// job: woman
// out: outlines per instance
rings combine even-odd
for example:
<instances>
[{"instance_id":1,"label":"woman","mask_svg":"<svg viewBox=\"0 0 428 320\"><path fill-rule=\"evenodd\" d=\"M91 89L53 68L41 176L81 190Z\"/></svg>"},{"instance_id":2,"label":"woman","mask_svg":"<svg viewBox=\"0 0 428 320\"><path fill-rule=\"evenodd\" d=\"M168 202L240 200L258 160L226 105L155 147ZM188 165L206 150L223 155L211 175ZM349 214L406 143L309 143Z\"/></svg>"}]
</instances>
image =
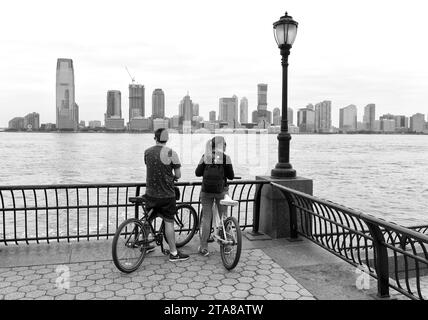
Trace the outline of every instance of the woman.
<instances>
[{"instance_id":1,"label":"woman","mask_svg":"<svg viewBox=\"0 0 428 320\"><path fill-rule=\"evenodd\" d=\"M232 180L234 177L234 173L231 160L229 156L225 154L226 144L224 137L220 136L216 136L207 143L205 152L200 161L195 171L197 177L203 177L200 197L202 205L203 213L201 218L200 237L200 246L198 250L201 255L205 256L209 256L208 245L208 240L211 228L211 223L213 216L213 205L216 204L220 219L226 212L226 207L220 204L220 200L222 200L228 192L227 179Z\"/></svg>"}]
</instances>

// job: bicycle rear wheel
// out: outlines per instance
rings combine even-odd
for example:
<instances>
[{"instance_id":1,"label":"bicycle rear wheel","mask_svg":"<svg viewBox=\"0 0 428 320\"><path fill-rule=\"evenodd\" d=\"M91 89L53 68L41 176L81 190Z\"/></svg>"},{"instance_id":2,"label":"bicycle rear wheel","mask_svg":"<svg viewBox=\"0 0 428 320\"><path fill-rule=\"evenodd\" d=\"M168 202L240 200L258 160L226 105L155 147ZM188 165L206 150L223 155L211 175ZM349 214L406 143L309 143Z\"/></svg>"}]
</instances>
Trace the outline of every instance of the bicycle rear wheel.
<instances>
[{"instance_id":1,"label":"bicycle rear wheel","mask_svg":"<svg viewBox=\"0 0 428 320\"><path fill-rule=\"evenodd\" d=\"M112 244L112 255L115 266L121 271L125 273L130 273L138 269L145 257L147 244L148 244L147 237L147 233L141 221L134 218L130 218L122 223L118 228L114 236Z\"/></svg>"},{"instance_id":2,"label":"bicycle rear wheel","mask_svg":"<svg viewBox=\"0 0 428 320\"><path fill-rule=\"evenodd\" d=\"M228 270L232 269L238 264L240 257L242 245L242 235L240 227L238 221L233 217L227 217L224 222L224 228L226 236L226 240L232 242L229 244L220 243L220 251L222 260L224 267Z\"/></svg>"},{"instance_id":3,"label":"bicycle rear wheel","mask_svg":"<svg viewBox=\"0 0 428 320\"><path fill-rule=\"evenodd\" d=\"M191 240L195 233L198 225L198 219L197 214L195 210L191 205L185 204L181 204L176 206L176 213L174 219L174 227L175 231L176 247L181 247L187 244Z\"/></svg>"}]
</instances>

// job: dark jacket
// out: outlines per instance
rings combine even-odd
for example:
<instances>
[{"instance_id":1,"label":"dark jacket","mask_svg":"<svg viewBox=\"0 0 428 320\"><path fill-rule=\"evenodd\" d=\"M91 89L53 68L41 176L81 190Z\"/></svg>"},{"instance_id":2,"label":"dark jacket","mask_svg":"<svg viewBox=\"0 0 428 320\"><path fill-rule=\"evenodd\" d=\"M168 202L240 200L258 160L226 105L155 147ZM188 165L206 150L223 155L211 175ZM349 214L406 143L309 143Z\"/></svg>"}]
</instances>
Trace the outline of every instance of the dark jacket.
<instances>
[{"instance_id":1,"label":"dark jacket","mask_svg":"<svg viewBox=\"0 0 428 320\"><path fill-rule=\"evenodd\" d=\"M223 153L223 161L224 171L225 177L224 175L225 186L227 186L227 179L231 180L234 179L234 172L230 157L227 155ZM206 165L204 155L203 155L195 171L195 175L198 177L203 177ZM202 181L202 191L204 191L204 181ZM210 164L211 162L207 163Z\"/></svg>"}]
</instances>

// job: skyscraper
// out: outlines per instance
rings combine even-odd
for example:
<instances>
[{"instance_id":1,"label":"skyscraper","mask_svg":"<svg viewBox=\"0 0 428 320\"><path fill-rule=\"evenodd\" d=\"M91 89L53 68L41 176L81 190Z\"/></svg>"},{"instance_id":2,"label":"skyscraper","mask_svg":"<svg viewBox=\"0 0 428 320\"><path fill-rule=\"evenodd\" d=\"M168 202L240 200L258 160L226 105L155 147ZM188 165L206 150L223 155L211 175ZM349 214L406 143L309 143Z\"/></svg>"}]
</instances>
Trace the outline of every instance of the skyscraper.
<instances>
[{"instance_id":1,"label":"skyscraper","mask_svg":"<svg viewBox=\"0 0 428 320\"><path fill-rule=\"evenodd\" d=\"M278 126L281 125L281 118L280 109L278 108L274 108L273 111L273 124L274 126Z\"/></svg>"},{"instance_id":2,"label":"skyscraper","mask_svg":"<svg viewBox=\"0 0 428 320\"><path fill-rule=\"evenodd\" d=\"M124 129L124 119L122 118L121 101L121 92L117 90L109 90L107 93L107 110L105 114L105 129L118 130Z\"/></svg>"},{"instance_id":3,"label":"skyscraper","mask_svg":"<svg viewBox=\"0 0 428 320\"><path fill-rule=\"evenodd\" d=\"M267 110L267 89L268 85L266 84L258 84L257 87L258 101L257 110L252 113L252 122L257 124L259 128L265 128L269 127L272 122L272 114L271 112Z\"/></svg>"},{"instance_id":4,"label":"skyscraper","mask_svg":"<svg viewBox=\"0 0 428 320\"><path fill-rule=\"evenodd\" d=\"M194 103L193 106L193 116L199 116L199 105L198 103Z\"/></svg>"},{"instance_id":5,"label":"skyscraper","mask_svg":"<svg viewBox=\"0 0 428 320\"><path fill-rule=\"evenodd\" d=\"M365 126L366 130L371 131L376 131L375 116L375 104L368 104L364 109L363 122Z\"/></svg>"},{"instance_id":6,"label":"skyscraper","mask_svg":"<svg viewBox=\"0 0 428 320\"><path fill-rule=\"evenodd\" d=\"M209 114L209 121L211 122L215 122L216 120L216 111L210 111Z\"/></svg>"},{"instance_id":7,"label":"skyscraper","mask_svg":"<svg viewBox=\"0 0 428 320\"><path fill-rule=\"evenodd\" d=\"M420 113L416 113L410 117L410 132L414 132L418 133L423 132L425 123L425 115Z\"/></svg>"},{"instance_id":8,"label":"skyscraper","mask_svg":"<svg viewBox=\"0 0 428 320\"><path fill-rule=\"evenodd\" d=\"M293 109L288 107L287 112L287 117L288 125L293 125L294 117L293 113Z\"/></svg>"},{"instance_id":9,"label":"skyscraper","mask_svg":"<svg viewBox=\"0 0 428 320\"><path fill-rule=\"evenodd\" d=\"M308 106L309 107L303 108L298 110L297 117L297 125L299 128L299 132L304 133L311 133L315 132L315 111Z\"/></svg>"},{"instance_id":10,"label":"skyscraper","mask_svg":"<svg viewBox=\"0 0 428 320\"><path fill-rule=\"evenodd\" d=\"M329 132L331 128L331 101L326 100L315 105L315 131L318 132Z\"/></svg>"},{"instance_id":11,"label":"skyscraper","mask_svg":"<svg viewBox=\"0 0 428 320\"><path fill-rule=\"evenodd\" d=\"M231 98L227 98L227 97L219 99L219 121L226 122L227 122L229 126L234 127L235 127L238 121L238 98L235 94Z\"/></svg>"},{"instance_id":12,"label":"skyscraper","mask_svg":"<svg viewBox=\"0 0 428 320\"><path fill-rule=\"evenodd\" d=\"M75 94L74 71L73 63L72 59L66 59L60 58L57 60L56 77L56 125L59 130L76 130L78 126L78 107L75 101Z\"/></svg>"},{"instance_id":13,"label":"skyscraper","mask_svg":"<svg viewBox=\"0 0 428 320\"><path fill-rule=\"evenodd\" d=\"M145 89L143 85L137 84L130 84L129 87L129 120L130 122L132 118L137 117L144 117L145 115Z\"/></svg>"},{"instance_id":14,"label":"skyscraper","mask_svg":"<svg viewBox=\"0 0 428 320\"><path fill-rule=\"evenodd\" d=\"M348 106L340 109L339 112L339 129L343 132L349 132L356 131L357 129L357 107L354 105L350 105Z\"/></svg>"},{"instance_id":15,"label":"skyscraper","mask_svg":"<svg viewBox=\"0 0 428 320\"><path fill-rule=\"evenodd\" d=\"M193 103L188 93L181 101L179 107L179 115L181 124L184 121L192 121L193 115Z\"/></svg>"},{"instance_id":16,"label":"skyscraper","mask_svg":"<svg viewBox=\"0 0 428 320\"><path fill-rule=\"evenodd\" d=\"M165 97L164 93L162 89L158 88L153 91L152 96L152 118L154 119L161 118L161 119L165 118Z\"/></svg>"},{"instance_id":17,"label":"skyscraper","mask_svg":"<svg viewBox=\"0 0 428 320\"><path fill-rule=\"evenodd\" d=\"M266 110L267 108L267 91L268 85L266 84L259 84L257 85L258 91L258 105L257 109L260 110Z\"/></svg>"},{"instance_id":18,"label":"skyscraper","mask_svg":"<svg viewBox=\"0 0 428 320\"><path fill-rule=\"evenodd\" d=\"M121 92L117 90L109 90L107 93L107 109L106 116L109 118L120 118L122 117L121 106Z\"/></svg>"},{"instance_id":19,"label":"skyscraper","mask_svg":"<svg viewBox=\"0 0 428 320\"><path fill-rule=\"evenodd\" d=\"M240 101L240 123L248 123L248 100L246 97L242 97Z\"/></svg>"}]
</instances>

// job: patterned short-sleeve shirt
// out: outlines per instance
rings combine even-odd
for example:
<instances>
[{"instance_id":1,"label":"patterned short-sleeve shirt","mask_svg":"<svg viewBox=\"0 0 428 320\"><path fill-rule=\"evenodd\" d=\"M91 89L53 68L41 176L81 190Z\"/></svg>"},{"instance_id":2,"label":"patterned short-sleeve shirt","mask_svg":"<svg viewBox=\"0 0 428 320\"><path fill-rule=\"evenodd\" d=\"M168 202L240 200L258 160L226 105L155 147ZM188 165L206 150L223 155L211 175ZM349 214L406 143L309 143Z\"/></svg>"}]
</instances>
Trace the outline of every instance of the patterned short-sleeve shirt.
<instances>
[{"instance_id":1,"label":"patterned short-sleeve shirt","mask_svg":"<svg viewBox=\"0 0 428 320\"><path fill-rule=\"evenodd\" d=\"M177 153L170 148L163 145L156 145L146 150L145 149L144 158L147 170L146 175L146 194L151 197L158 198L168 198L175 197L174 184L174 176L173 169L181 168L181 165Z\"/></svg>"}]
</instances>

